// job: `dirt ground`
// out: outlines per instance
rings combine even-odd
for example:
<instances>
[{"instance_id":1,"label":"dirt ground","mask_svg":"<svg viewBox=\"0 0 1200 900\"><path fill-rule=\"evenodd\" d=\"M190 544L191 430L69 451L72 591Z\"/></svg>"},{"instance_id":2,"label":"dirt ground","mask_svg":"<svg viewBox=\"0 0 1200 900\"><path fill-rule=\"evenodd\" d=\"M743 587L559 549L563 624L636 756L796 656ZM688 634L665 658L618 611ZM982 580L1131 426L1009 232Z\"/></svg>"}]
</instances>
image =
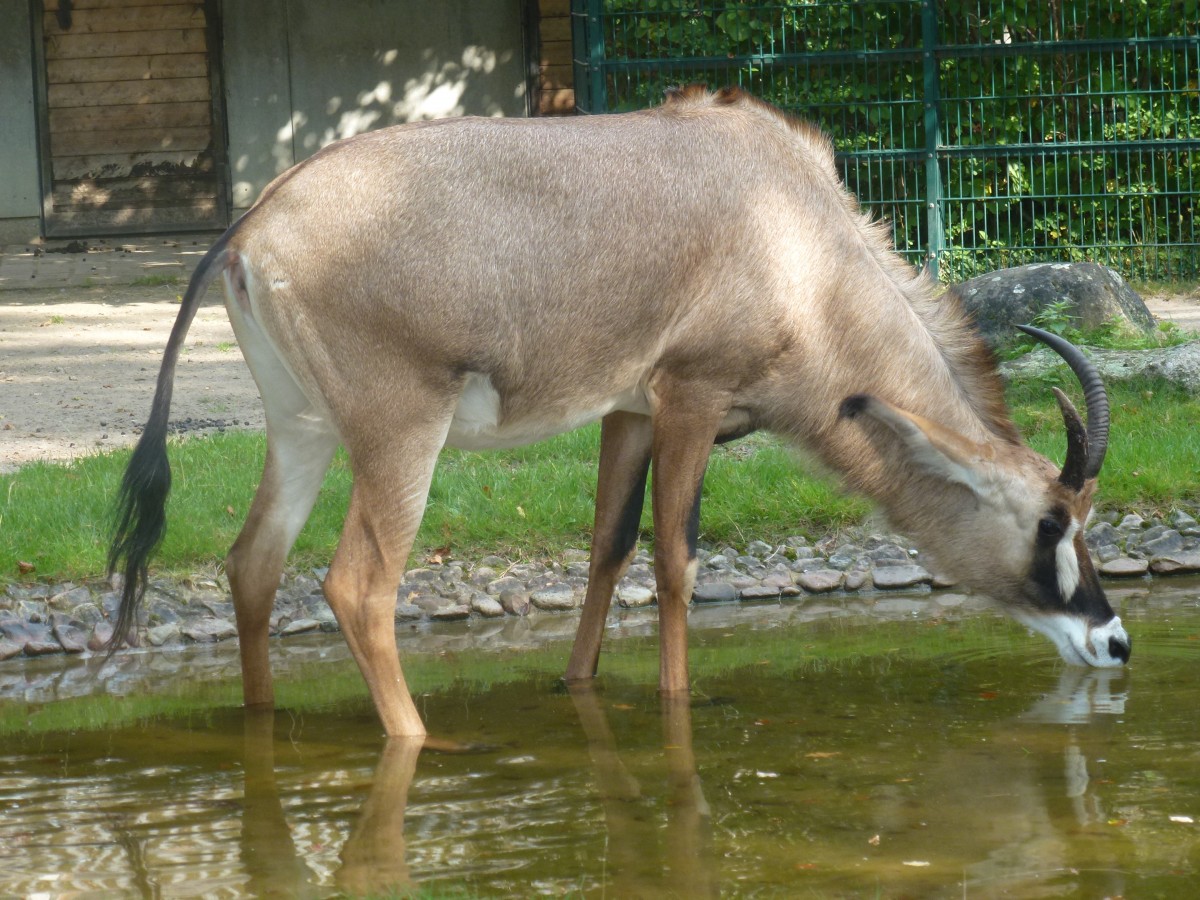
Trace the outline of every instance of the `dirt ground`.
<instances>
[{"instance_id":1,"label":"dirt ground","mask_svg":"<svg viewBox=\"0 0 1200 900\"><path fill-rule=\"evenodd\" d=\"M62 460L132 444L149 411L159 364L178 306L181 286L103 286L0 291L0 473L34 460ZM190 329L177 372L172 407L172 423L182 431L208 432L229 427L261 429L265 425L257 388L244 363L216 288L212 290ZM1147 305L1156 316L1174 321L1184 328L1200 332L1200 296L1147 298Z\"/></svg>"},{"instance_id":2,"label":"dirt ground","mask_svg":"<svg viewBox=\"0 0 1200 900\"><path fill-rule=\"evenodd\" d=\"M1200 334L1200 289L1189 294L1156 296L1144 296L1143 299L1149 310L1158 320L1173 322L1183 330Z\"/></svg>"},{"instance_id":3,"label":"dirt ground","mask_svg":"<svg viewBox=\"0 0 1200 900\"><path fill-rule=\"evenodd\" d=\"M24 463L37 459L60 460L132 444L150 409L159 363L176 314L182 286L115 286L3 291L0 295L0 471L10 471ZM237 346L217 289L211 292L191 326L177 371L171 417L184 430L211 431L226 427L263 428L264 422L258 391Z\"/></svg>"}]
</instances>

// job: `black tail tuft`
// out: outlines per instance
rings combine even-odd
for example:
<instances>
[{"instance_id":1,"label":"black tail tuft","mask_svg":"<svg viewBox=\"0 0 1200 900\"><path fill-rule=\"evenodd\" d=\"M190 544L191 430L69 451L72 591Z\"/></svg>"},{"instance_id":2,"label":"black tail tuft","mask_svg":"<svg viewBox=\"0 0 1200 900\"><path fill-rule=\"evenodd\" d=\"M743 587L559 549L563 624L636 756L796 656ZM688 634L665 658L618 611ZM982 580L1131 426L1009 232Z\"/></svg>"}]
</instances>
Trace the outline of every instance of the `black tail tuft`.
<instances>
[{"instance_id":1,"label":"black tail tuft","mask_svg":"<svg viewBox=\"0 0 1200 900\"><path fill-rule=\"evenodd\" d=\"M114 536L108 555L109 575L119 571L123 577L120 605L107 653L110 657L136 626L137 613L147 587L149 559L162 540L166 530L165 507L171 484L171 475L166 446L174 370L188 329L208 285L230 263L226 245L242 219L223 235L199 262L188 286L164 353L150 415L124 475L118 498Z\"/></svg>"},{"instance_id":2,"label":"black tail tuft","mask_svg":"<svg viewBox=\"0 0 1200 900\"><path fill-rule=\"evenodd\" d=\"M116 526L108 557L109 574L119 571L123 577L119 610L108 649L109 657L125 641L136 624L137 613L144 596L148 579L148 560L162 540L166 529L165 507L171 484L171 474L166 448L166 416L159 422L152 417L135 449L123 478L117 505Z\"/></svg>"}]
</instances>

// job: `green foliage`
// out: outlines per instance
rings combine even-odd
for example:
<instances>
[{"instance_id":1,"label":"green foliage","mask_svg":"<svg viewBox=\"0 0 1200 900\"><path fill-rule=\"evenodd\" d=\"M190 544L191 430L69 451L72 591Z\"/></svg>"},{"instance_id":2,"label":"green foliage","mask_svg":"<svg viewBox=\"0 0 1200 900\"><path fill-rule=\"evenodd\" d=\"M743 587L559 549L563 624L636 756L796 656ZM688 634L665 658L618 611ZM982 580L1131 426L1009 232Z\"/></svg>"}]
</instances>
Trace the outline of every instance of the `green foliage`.
<instances>
[{"instance_id":1,"label":"green foliage","mask_svg":"<svg viewBox=\"0 0 1200 900\"><path fill-rule=\"evenodd\" d=\"M912 0L798 0L768 4L737 2L698 4L688 0L605 0L603 21L608 109L617 111L658 104L666 87L682 83L735 84L818 123L831 134L842 159L847 185L876 213L893 221L897 248L917 263L929 248L926 113L926 74L937 80L938 144L956 152L938 154L945 248L939 260L943 279L961 280L996 268L1047 259L1100 261L1130 275L1163 278L1197 274L1196 200L1200 190L1200 153L1171 143L1200 138L1200 88L1194 37L1200 25L1198 0L1005 0L941 0L936 9L938 41L935 69L925 72L923 4Z\"/></svg>"},{"instance_id":2,"label":"green foliage","mask_svg":"<svg viewBox=\"0 0 1200 900\"><path fill-rule=\"evenodd\" d=\"M1072 313L1073 305L1070 300L1061 300L1048 305L1034 317L1032 324L1068 340L1076 345L1104 349L1143 350L1174 346L1189 342L1193 337L1168 320L1160 322L1153 334L1147 335L1140 331L1131 329L1115 315L1095 329L1079 329ZM1022 334L1000 354L1004 359L1014 359L1045 346L1040 342Z\"/></svg>"}]
</instances>

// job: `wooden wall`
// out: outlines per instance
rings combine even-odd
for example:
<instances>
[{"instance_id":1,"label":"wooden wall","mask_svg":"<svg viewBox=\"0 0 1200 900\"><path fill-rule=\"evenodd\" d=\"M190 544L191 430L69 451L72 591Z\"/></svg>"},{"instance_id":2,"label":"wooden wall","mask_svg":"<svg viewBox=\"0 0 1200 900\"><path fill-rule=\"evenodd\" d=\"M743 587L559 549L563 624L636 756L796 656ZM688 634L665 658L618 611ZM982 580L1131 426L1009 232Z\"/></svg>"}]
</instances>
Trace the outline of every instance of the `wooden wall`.
<instances>
[{"instance_id":1,"label":"wooden wall","mask_svg":"<svg viewBox=\"0 0 1200 900\"><path fill-rule=\"evenodd\" d=\"M573 86L571 26L570 19L570 0L539 0L539 71L536 108L539 115L569 115L575 113L575 100Z\"/></svg>"},{"instance_id":2,"label":"wooden wall","mask_svg":"<svg viewBox=\"0 0 1200 900\"><path fill-rule=\"evenodd\" d=\"M220 189L214 125L206 0L44 0L43 32L48 124L48 159L52 200L47 212L47 231L53 234L106 233L225 227L225 205Z\"/></svg>"},{"instance_id":3,"label":"wooden wall","mask_svg":"<svg viewBox=\"0 0 1200 900\"><path fill-rule=\"evenodd\" d=\"M461 43L515 50L515 64L503 63L511 54L499 52L504 71L469 72L461 105L471 114L498 114L493 107L518 97L521 109L503 107L502 114L523 115L528 75L521 40L536 41L538 73L533 111L543 115L573 114L570 0L455 0L358 0L180 0L37 0L30 4L37 46L39 157L45 235L52 237L222 228L228 224L230 205L242 209L281 168L295 161L297 149L309 152L308 137L340 129L347 110L331 107L331 100L357 97L385 80L399 85L416 78L416 95L429 75L443 77L436 52L453 62L462 59ZM382 10L387 23L413 9L432 25L415 35L401 29L368 31L360 41L353 34L368 27L343 9ZM336 24L320 56L314 57L310 39L289 31L309 21ZM371 40L403 52L399 60L370 54ZM225 149L226 133L237 148L237 173L231 176ZM497 16L511 17L511 27L496 29ZM508 69L520 65L516 93ZM349 67L339 48L343 43L352 48ZM435 27L439 15L457 27ZM537 19L521 18L521 10L533 10ZM280 136L292 125L297 129L289 139ZM433 48L433 63L420 54Z\"/></svg>"}]
</instances>

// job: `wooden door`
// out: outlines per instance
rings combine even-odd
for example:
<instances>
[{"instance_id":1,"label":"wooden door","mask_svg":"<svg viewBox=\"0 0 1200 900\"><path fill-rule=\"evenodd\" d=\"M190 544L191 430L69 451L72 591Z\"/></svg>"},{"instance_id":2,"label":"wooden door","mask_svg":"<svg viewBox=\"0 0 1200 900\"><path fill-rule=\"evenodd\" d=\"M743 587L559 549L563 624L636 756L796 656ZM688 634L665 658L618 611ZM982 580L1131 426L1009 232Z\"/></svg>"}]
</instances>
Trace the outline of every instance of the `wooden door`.
<instances>
[{"instance_id":1,"label":"wooden door","mask_svg":"<svg viewBox=\"0 0 1200 900\"><path fill-rule=\"evenodd\" d=\"M43 190L47 236L88 235L222 229L229 223L223 180L224 158L214 60L215 0L42 0L44 80L42 134Z\"/></svg>"}]
</instances>

